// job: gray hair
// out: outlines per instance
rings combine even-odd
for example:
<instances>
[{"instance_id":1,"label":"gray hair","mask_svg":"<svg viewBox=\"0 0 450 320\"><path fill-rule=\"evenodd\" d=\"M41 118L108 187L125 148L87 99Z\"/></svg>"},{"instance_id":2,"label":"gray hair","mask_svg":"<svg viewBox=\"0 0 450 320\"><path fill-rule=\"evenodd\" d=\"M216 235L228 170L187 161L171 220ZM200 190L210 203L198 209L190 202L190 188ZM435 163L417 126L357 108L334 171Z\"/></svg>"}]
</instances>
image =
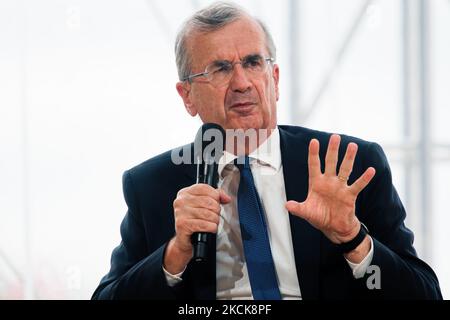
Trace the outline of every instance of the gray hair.
<instances>
[{"instance_id":1,"label":"gray hair","mask_svg":"<svg viewBox=\"0 0 450 320\"><path fill-rule=\"evenodd\" d=\"M197 12L183 24L176 38L175 49L176 61L180 82L191 74L192 68L192 59L187 48L187 41L189 36L194 32L205 33L212 32L220 29L243 17L251 17L246 11L239 6L235 4L227 2L217 2ZM266 25L260 20L254 17L252 17L261 27L265 35L267 48L271 57L276 59L276 48L272 37Z\"/></svg>"}]
</instances>

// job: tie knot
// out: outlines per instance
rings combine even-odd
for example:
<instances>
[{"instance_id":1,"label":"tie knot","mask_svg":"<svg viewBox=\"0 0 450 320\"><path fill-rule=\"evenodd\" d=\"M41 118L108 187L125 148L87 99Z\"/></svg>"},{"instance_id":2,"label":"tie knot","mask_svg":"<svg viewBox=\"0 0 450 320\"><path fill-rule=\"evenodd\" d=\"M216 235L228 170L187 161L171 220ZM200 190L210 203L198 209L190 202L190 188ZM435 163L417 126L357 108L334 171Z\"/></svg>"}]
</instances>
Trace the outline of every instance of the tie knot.
<instances>
[{"instance_id":1,"label":"tie knot","mask_svg":"<svg viewBox=\"0 0 450 320\"><path fill-rule=\"evenodd\" d=\"M242 156L238 158L234 161L234 165L242 172L245 169L250 169L250 158L247 156Z\"/></svg>"}]
</instances>

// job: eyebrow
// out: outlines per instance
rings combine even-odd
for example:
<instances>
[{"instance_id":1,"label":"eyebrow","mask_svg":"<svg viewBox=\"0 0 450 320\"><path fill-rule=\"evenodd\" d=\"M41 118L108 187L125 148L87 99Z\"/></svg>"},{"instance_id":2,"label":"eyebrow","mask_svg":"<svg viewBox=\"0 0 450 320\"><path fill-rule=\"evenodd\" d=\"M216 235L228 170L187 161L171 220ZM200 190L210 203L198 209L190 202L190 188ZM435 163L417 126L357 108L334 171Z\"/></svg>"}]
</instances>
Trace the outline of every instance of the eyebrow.
<instances>
[{"instance_id":1,"label":"eyebrow","mask_svg":"<svg viewBox=\"0 0 450 320\"><path fill-rule=\"evenodd\" d=\"M251 59L259 58L263 58L264 57L260 54L258 53L254 53L246 56L241 60L243 61L247 61ZM226 63L230 63L230 61L225 59L219 59L211 62L210 64L219 65Z\"/></svg>"},{"instance_id":2,"label":"eyebrow","mask_svg":"<svg viewBox=\"0 0 450 320\"><path fill-rule=\"evenodd\" d=\"M258 58L262 58L264 57L260 54L258 53L256 54L251 54L244 57L243 60L248 60Z\"/></svg>"},{"instance_id":3,"label":"eyebrow","mask_svg":"<svg viewBox=\"0 0 450 320\"><path fill-rule=\"evenodd\" d=\"M210 64L214 64L216 66L220 66L231 62L227 60L215 60Z\"/></svg>"}]
</instances>

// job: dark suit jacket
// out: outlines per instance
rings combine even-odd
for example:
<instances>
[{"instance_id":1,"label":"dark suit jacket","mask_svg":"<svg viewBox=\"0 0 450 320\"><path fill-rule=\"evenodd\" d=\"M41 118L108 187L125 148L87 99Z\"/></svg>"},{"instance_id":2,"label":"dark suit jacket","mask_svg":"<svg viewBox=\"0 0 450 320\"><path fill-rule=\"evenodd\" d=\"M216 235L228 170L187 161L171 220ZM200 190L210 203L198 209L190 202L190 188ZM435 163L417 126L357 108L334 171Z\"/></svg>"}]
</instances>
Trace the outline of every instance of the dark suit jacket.
<instances>
[{"instance_id":1,"label":"dark suit jacket","mask_svg":"<svg viewBox=\"0 0 450 320\"><path fill-rule=\"evenodd\" d=\"M303 299L325 299L374 298L395 299L402 298L425 299L442 299L437 278L431 268L417 257L413 244L413 233L404 226L405 210L392 183L391 173L386 157L379 145L348 136L342 136L339 159L339 165L349 142L355 142L360 146L349 183L353 183L370 166L376 168L376 175L369 185L359 196L356 203L356 215L368 227L374 243L374 253L372 263L380 268L381 289L369 290L366 279L355 280L349 267L343 256L337 249L322 233L300 218L291 215L290 220L294 251L297 274ZM171 152L167 152L125 172L123 176L123 188L128 211L121 225L122 242L112 253L110 272L103 278L93 295L94 299L216 299L215 245L211 246L208 263L200 264L190 263L184 273L182 283L173 288L168 286L162 268L163 258L166 245L175 234L174 227L173 202L179 190L195 183L196 169L194 165L174 165L171 160ZM286 192L288 200L305 201L308 190L308 144L315 137L321 144L320 158L323 166L330 134L299 127L280 126L280 140Z\"/></svg>"}]
</instances>

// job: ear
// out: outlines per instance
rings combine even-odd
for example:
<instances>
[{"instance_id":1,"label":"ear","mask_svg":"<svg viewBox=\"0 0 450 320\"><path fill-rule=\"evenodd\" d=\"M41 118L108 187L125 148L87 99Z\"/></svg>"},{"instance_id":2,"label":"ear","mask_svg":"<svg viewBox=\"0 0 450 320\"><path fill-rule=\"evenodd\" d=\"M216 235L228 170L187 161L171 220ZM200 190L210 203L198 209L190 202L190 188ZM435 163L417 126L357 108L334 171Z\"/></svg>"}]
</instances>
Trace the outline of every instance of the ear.
<instances>
[{"instance_id":1,"label":"ear","mask_svg":"<svg viewBox=\"0 0 450 320\"><path fill-rule=\"evenodd\" d=\"M272 74L274 81L276 96L276 101L279 101L279 80L280 72L279 67L276 63L273 67L273 74Z\"/></svg>"},{"instance_id":2,"label":"ear","mask_svg":"<svg viewBox=\"0 0 450 320\"><path fill-rule=\"evenodd\" d=\"M193 117L194 117L199 113L193 105L190 97L191 91L191 86L189 83L185 82L179 82L176 84L176 88L178 93L182 99L186 109L189 114Z\"/></svg>"}]
</instances>

